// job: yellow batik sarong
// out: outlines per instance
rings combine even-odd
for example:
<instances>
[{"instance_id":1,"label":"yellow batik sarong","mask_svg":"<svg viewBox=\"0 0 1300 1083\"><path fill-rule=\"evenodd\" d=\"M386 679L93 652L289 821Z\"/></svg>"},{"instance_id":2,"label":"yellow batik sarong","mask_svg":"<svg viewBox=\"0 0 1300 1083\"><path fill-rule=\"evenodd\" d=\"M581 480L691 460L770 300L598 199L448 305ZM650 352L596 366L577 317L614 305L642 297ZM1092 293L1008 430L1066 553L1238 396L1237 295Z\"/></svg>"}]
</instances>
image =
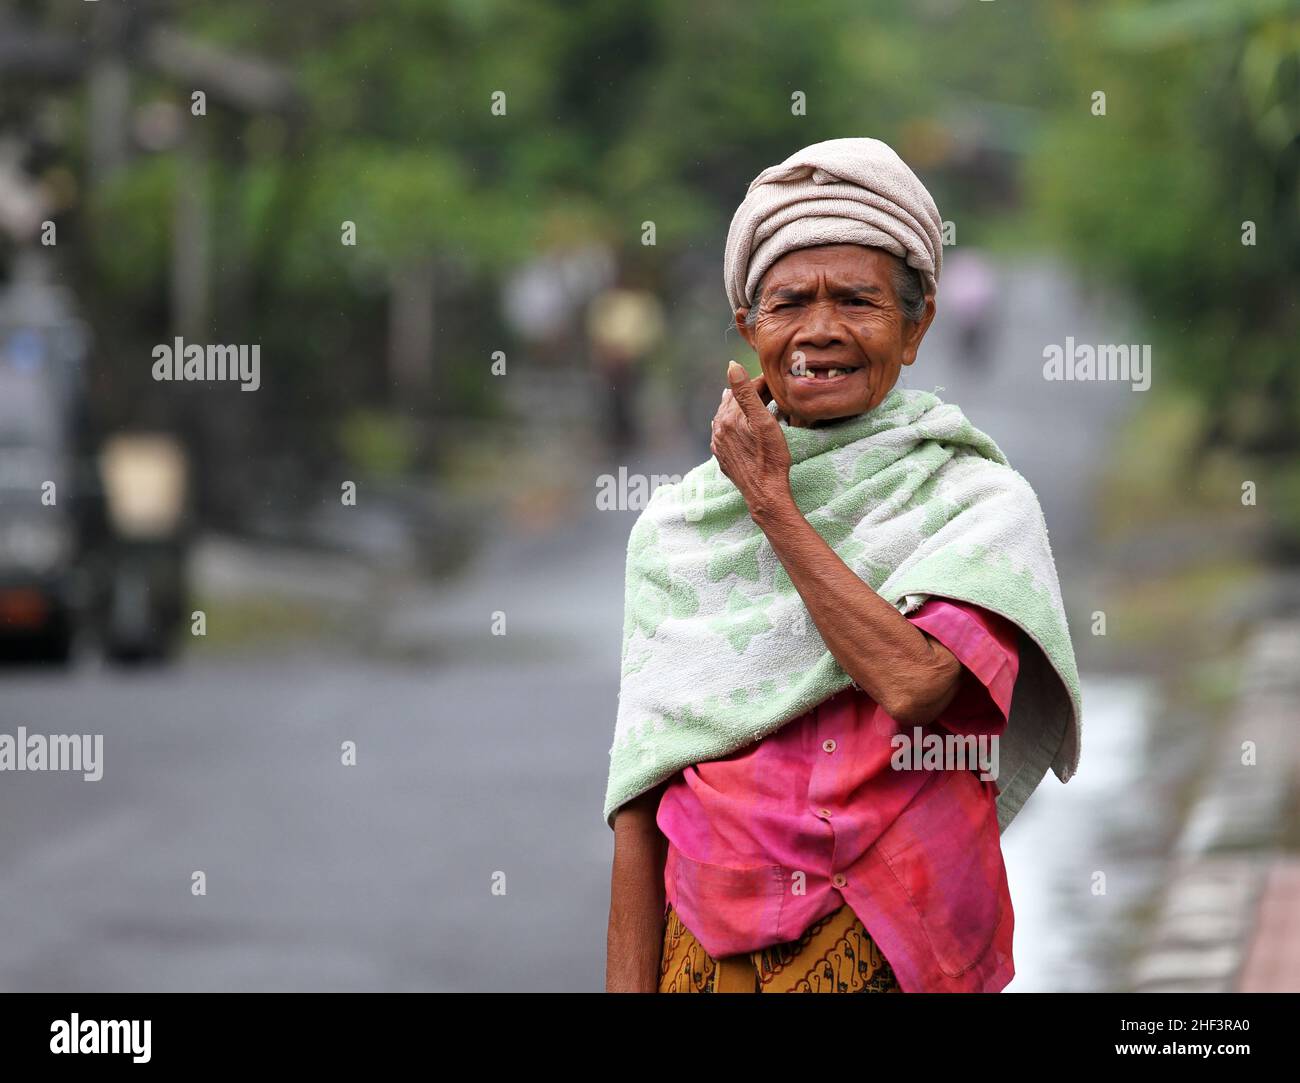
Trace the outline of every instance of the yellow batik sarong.
<instances>
[{"instance_id":1,"label":"yellow batik sarong","mask_svg":"<svg viewBox=\"0 0 1300 1083\"><path fill-rule=\"evenodd\" d=\"M669 904L664 935L659 992L902 992L891 967L848 904L812 923L799 938L755 951L715 959L709 956Z\"/></svg>"}]
</instances>

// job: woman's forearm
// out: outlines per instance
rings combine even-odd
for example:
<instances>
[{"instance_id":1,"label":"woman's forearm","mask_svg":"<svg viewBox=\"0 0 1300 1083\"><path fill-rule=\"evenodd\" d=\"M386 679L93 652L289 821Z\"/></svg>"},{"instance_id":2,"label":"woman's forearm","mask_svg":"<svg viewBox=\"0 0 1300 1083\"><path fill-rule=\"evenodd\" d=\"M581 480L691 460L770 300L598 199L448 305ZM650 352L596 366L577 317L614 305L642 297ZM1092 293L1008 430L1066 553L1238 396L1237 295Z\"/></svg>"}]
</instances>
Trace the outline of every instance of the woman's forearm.
<instances>
[{"instance_id":1,"label":"woman's forearm","mask_svg":"<svg viewBox=\"0 0 1300 1083\"><path fill-rule=\"evenodd\" d=\"M926 635L848 567L803 516L792 499L779 498L751 511L799 593L829 650L847 674L893 718L908 724L925 724L934 720L951 701L956 692L961 671L959 662L948 650Z\"/></svg>"},{"instance_id":2,"label":"woman's forearm","mask_svg":"<svg viewBox=\"0 0 1300 1083\"><path fill-rule=\"evenodd\" d=\"M657 992L663 941L665 900L664 871L668 842L656 824L658 800L663 785L620 808L614 823L615 845L611 881L611 899L607 944L606 992Z\"/></svg>"}]
</instances>

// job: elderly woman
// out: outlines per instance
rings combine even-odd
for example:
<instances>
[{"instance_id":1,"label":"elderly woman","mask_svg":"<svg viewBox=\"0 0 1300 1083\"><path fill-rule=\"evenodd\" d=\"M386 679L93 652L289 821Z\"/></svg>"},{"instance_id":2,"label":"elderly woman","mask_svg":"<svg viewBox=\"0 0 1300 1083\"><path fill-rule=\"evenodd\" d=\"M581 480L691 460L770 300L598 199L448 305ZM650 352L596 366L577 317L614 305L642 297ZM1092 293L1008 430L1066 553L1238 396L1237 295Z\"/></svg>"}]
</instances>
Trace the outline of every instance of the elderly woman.
<instances>
[{"instance_id":1,"label":"elderly woman","mask_svg":"<svg viewBox=\"0 0 1300 1083\"><path fill-rule=\"evenodd\" d=\"M610 991L999 991L1011 980L1013 916L999 837L1051 766L1063 783L1077 770L1081 713L1077 672L1046 530L1035 494L988 436L932 393L895 387L933 320L942 253L939 211L922 183L888 145L856 137L815 144L757 175L730 225L723 276L738 330L757 355L763 373L753 380L733 361L712 428L711 459L654 495L629 535L621 688L604 815L615 833L607 976Z\"/></svg>"}]
</instances>

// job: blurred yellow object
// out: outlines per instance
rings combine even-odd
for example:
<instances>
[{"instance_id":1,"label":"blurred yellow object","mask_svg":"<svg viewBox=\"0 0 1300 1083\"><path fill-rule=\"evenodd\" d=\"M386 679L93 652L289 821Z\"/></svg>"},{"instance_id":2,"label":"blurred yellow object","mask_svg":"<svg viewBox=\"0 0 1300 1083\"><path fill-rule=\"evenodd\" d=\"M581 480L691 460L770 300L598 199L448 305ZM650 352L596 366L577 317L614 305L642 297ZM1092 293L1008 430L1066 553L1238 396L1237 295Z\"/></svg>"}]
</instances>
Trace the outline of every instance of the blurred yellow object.
<instances>
[{"instance_id":1,"label":"blurred yellow object","mask_svg":"<svg viewBox=\"0 0 1300 1083\"><path fill-rule=\"evenodd\" d=\"M105 490L109 518L118 536L135 539L167 537L175 533L185 509L187 484L187 463L184 451L174 438L163 434L116 435L107 441L99 456L100 473Z\"/></svg>"},{"instance_id":2,"label":"blurred yellow object","mask_svg":"<svg viewBox=\"0 0 1300 1083\"><path fill-rule=\"evenodd\" d=\"M650 291L616 288L605 291L592 301L587 317L587 330L592 343L603 352L616 358L640 358L654 349L662 338L664 327L663 308L657 297Z\"/></svg>"}]
</instances>

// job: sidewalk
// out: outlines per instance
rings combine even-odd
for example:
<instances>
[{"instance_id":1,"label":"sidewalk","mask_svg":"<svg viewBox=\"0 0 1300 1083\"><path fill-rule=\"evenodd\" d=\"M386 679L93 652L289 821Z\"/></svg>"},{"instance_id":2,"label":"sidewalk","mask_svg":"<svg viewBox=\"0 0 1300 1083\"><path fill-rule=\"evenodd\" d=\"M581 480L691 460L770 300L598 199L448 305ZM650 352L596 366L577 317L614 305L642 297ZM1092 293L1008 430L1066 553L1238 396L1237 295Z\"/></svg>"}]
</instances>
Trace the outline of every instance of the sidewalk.
<instances>
[{"instance_id":1,"label":"sidewalk","mask_svg":"<svg viewBox=\"0 0 1300 1083\"><path fill-rule=\"evenodd\" d=\"M1212 751L1209 772L1178 841L1172 870L1148 949L1135 966L1132 985L1139 992L1227 992L1300 991L1300 853L1295 852L1295 806L1300 780L1300 616L1279 616L1261 620L1247 646L1240 696L1230 723Z\"/></svg>"},{"instance_id":2,"label":"sidewalk","mask_svg":"<svg viewBox=\"0 0 1300 1083\"><path fill-rule=\"evenodd\" d=\"M1257 911L1255 933L1237 984L1238 992L1300 992L1300 857L1290 856L1276 860L1272 867Z\"/></svg>"}]
</instances>

